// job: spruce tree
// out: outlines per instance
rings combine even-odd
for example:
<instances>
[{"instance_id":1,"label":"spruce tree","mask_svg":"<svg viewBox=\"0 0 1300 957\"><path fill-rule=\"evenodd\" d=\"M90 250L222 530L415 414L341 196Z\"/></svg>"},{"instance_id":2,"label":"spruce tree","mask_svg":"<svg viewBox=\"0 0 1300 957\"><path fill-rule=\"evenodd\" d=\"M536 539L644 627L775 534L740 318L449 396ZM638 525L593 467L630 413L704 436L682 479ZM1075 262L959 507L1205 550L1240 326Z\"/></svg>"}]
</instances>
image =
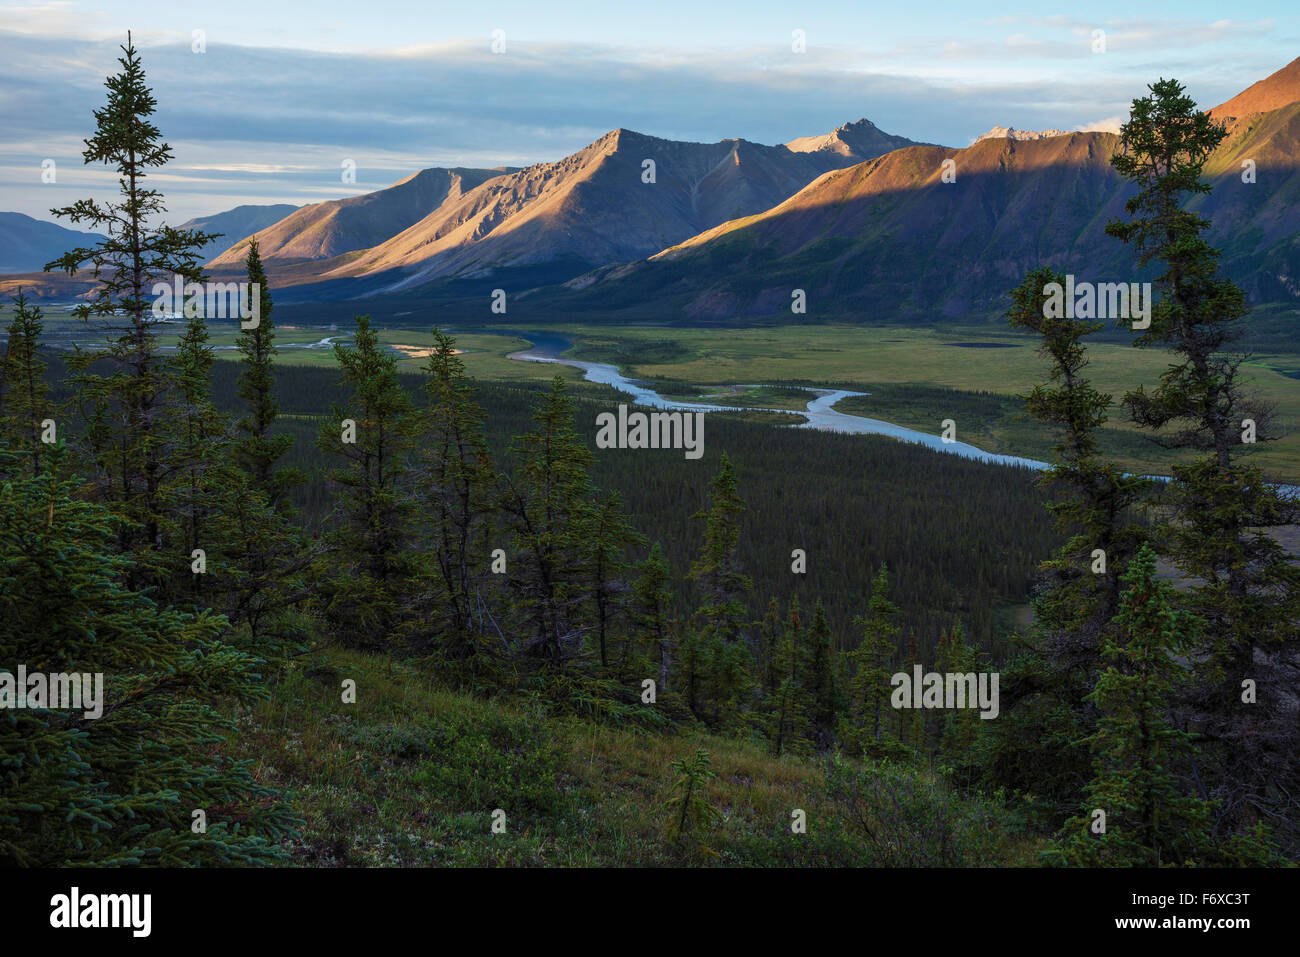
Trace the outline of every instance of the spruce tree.
<instances>
[{"instance_id":1,"label":"spruce tree","mask_svg":"<svg viewBox=\"0 0 1300 957\"><path fill-rule=\"evenodd\" d=\"M711 665L707 648L693 623L688 620L682 627L682 633L677 645L677 660L673 678L676 691L684 700L691 713L697 717L705 715Z\"/></svg>"},{"instance_id":2,"label":"spruce tree","mask_svg":"<svg viewBox=\"0 0 1300 957\"><path fill-rule=\"evenodd\" d=\"M574 410L563 377L557 376L532 417L536 428L515 440L512 453L520 464L517 478L507 478L500 502L513 536L510 583L517 597L517 613L527 634L525 653L553 667L561 667L575 654L583 633L581 610L591 591L582 573L594 491L590 477L591 453L574 428Z\"/></svg>"},{"instance_id":3,"label":"spruce tree","mask_svg":"<svg viewBox=\"0 0 1300 957\"><path fill-rule=\"evenodd\" d=\"M691 653L699 675L702 666L705 691L711 706L709 717L717 724L731 724L737 721L749 698L751 656L746 642L745 597L752 587L752 581L742 572L739 557L740 517L747 509L739 494L735 470L728 456L723 452L718 473L710 482L710 504L694 516L705 523L704 543L690 573L703 596L694 618L693 639L699 647Z\"/></svg>"},{"instance_id":4,"label":"spruce tree","mask_svg":"<svg viewBox=\"0 0 1300 957\"><path fill-rule=\"evenodd\" d=\"M1097 733L1089 740L1096 755L1095 775L1085 794L1082 816L1068 821L1048 859L1057 863L1093 866L1183 866L1205 861L1209 852L1209 807L1201 798L1187 794L1176 774L1176 767L1188 759L1191 736L1176 727L1170 713L1176 685L1186 680L1187 672L1175 659L1191 647L1193 619L1172 607L1170 586L1155 577L1156 556L1150 545L1144 545L1122 576L1124 590L1114 636L1108 636L1104 651L1105 667L1090 698L1102 714ZM1098 811L1104 812L1105 833L1095 832Z\"/></svg>"},{"instance_id":5,"label":"spruce tree","mask_svg":"<svg viewBox=\"0 0 1300 957\"><path fill-rule=\"evenodd\" d=\"M797 599L794 599L785 625L779 633L776 644L773 665L776 678L776 687L771 699L768 717L768 734L774 754L791 753L800 754L805 753L811 748L813 728L810 716L815 704L806 687L808 666L807 634L802 622Z\"/></svg>"},{"instance_id":6,"label":"spruce tree","mask_svg":"<svg viewBox=\"0 0 1300 957\"><path fill-rule=\"evenodd\" d=\"M346 644L373 649L389 646L402 638L411 619L406 597L419 570L411 539L414 520L413 504L407 482L407 461L413 442L411 400L398 378L395 357L380 343L367 315L357 316L353 346L337 342L334 348L344 384L351 392L345 407L334 406L332 417L322 425L318 446L344 463L328 475L338 492L328 544L328 571L321 592L324 617L337 639Z\"/></svg>"},{"instance_id":7,"label":"spruce tree","mask_svg":"<svg viewBox=\"0 0 1300 957\"><path fill-rule=\"evenodd\" d=\"M859 647L847 655L854 669L851 685L854 709L853 725L848 736L856 751L876 758L899 752L899 743L889 728L890 677L894 673L893 662L897 653L898 627L895 622L899 608L889 599L889 574L887 564L883 563L874 577L866 615L857 617L854 622L861 631Z\"/></svg>"},{"instance_id":8,"label":"spruce tree","mask_svg":"<svg viewBox=\"0 0 1300 957\"><path fill-rule=\"evenodd\" d=\"M224 418L217 410L211 399L211 368L214 360L204 319L198 315L190 318L173 363L177 392L172 423L178 438L173 456L177 471L174 482L167 484L167 524L176 528L168 537L176 546L170 562L175 574L164 583L163 594L179 597L182 593L195 603L201 602L208 570L193 572L196 553L203 552L203 567L212 564L211 572L220 575L219 559L225 526L220 514L229 471L224 465L229 447Z\"/></svg>"},{"instance_id":9,"label":"spruce tree","mask_svg":"<svg viewBox=\"0 0 1300 957\"><path fill-rule=\"evenodd\" d=\"M74 310L83 321L101 320L108 339L101 348L76 351L69 363L80 406L88 412L83 434L93 471L91 479L95 492L121 519L118 547L137 559L130 567L135 585L157 584L168 576L171 557L162 533L166 507L164 484L172 470L168 401L173 382L158 354L152 298L155 284L198 283L204 278L199 260L201 249L218 235L166 226L163 218L166 210L161 193L145 184L149 174L169 163L173 155L151 118L157 106L130 35L118 61L122 71L106 79L107 105L94 112L96 127L82 154L86 164L103 163L118 171L120 200L103 202L85 198L51 213L103 232L107 237L93 246L74 249L44 267L73 273L88 267L98 283L92 299ZM109 374L94 370L107 363Z\"/></svg>"},{"instance_id":10,"label":"spruce tree","mask_svg":"<svg viewBox=\"0 0 1300 957\"><path fill-rule=\"evenodd\" d=\"M1007 314L1009 324L1039 337L1039 351L1049 365L1048 380L1021 397L1029 413L1057 434L1052 467L1043 473L1038 485L1055 498L1046 505L1066 541L1040 568L1040 577L1030 601L1035 621L1027 634L1013 636L1014 652L1001 667L1002 714L984 730L977 744L987 783L1025 794L1054 827L1073 811L1089 758L1085 741L1095 729L1097 710L1086 700L1101 665L1101 649L1116 614L1120 592L1119 573L1133 556L1145 535L1135 516L1152 484L1147 479L1124 474L1102 455L1098 431L1106 421L1112 397L1094 388L1086 375L1086 337L1102 328L1102 324L1050 314L1046 289L1052 283L1063 285L1066 277L1045 267L1031 271L1011 294L1012 305Z\"/></svg>"},{"instance_id":11,"label":"spruce tree","mask_svg":"<svg viewBox=\"0 0 1300 957\"><path fill-rule=\"evenodd\" d=\"M243 357L236 391L245 409L228 444L231 455L213 470L213 494L221 504L225 537L224 563L214 587L220 593L216 602L237 628L231 641L273 661L305 646L308 624L301 606L310 593L304 574L319 554L305 546L288 499L289 491L307 480L300 470L278 465L293 443L292 436L273 432L279 414L275 391L273 302L255 238L250 241L246 266L249 295L257 294L256 324L242 326L235 345Z\"/></svg>"},{"instance_id":12,"label":"spruce tree","mask_svg":"<svg viewBox=\"0 0 1300 957\"><path fill-rule=\"evenodd\" d=\"M830 747L834 737L841 708L841 686L836 666L837 658L824 605L818 600L808 631L808 667L806 685L809 696L813 741L818 748L824 750Z\"/></svg>"},{"instance_id":13,"label":"spruce tree","mask_svg":"<svg viewBox=\"0 0 1300 957\"><path fill-rule=\"evenodd\" d=\"M671 588L671 574L660 543L655 541L640 566L638 575L633 586L631 600L631 638L625 646L625 656L628 649L634 649L638 657L657 669L659 691L668 692L673 650L673 635L676 623L672 616L673 594ZM625 672L628 666L625 660L623 667Z\"/></svg>"},{"instance_id":14,"label":"spruce tree","mask_svg":"<svg viewBox=\"0 0 1300 957\"><path fill-rule=\"evenodd\" d=\"M0 714L0 866L223 866L272 863L286 859L278 846L294 825L280 797L256 782L248 765L222 756L235 723L222 716L233 705L247 704L265 695L257 660L225 645L226 621L206 611L191 614L160 606L150 597L127 589L129 559L114 554L115 518L101 506L78 498L78 481L62 467L66 452L51 452L40 477L24 475L0 483L0 656L6 675L0 678L0 697L22 664L32 673L102 675L101 716L87 717L84 709L56 710L54 700L18 709L8 700ZM196 827L196 810L204 813L206 830ZM12 454L0 440L0 462Z\"/></svg>"},{"instance_id":15,"label":"spruce tree","mask_svg":"<svg viewBox=\"0 0 1300 957\"><path fill-rule=\"evenodd\" d=\"M759 644L756 664L759 675L760 694L765 700L769 700L775 692L778 683L777 670L775 664L777 650L784 628L784 622L779 601L776 597L771 597L768 603L767 609L759 626Z\"/></svg>"},{"instance_id":16,"label":"spruce tree","mask_svg":"<svg viewBox=\"0 0 1300 957\"><path fill-rule=\"evenodd\" d=\"M979 757L976 747L982 725L989 723L982 720L973 703L967 700L966 707L949 710L944 715L939 742L939 758L960 787L970 787L978 774ZM949 633L941 637L937 648L936 671L942 674L978 674L984 669L978 649L967 640L964 627L957 621Z\"/></svg>"},{"instance_id":17,"label":"spruce tree","mask_svg":"<svg viewBox=\"0 0 1300 957\"><path fill-rule=\"evenodd\" d=\"M228 483L221 491L224 546L221 578L210 585L208 594L235 627L228 643L274 663L306 647L311 624L304 607L317 590L311 586L310 569L323 553L319 546L307 547L300 530L281 508L272 507L262 490L253 486L251 478L238 468L226 468L222 473Z\"/></svg>"},{"instance_id":18,"label":"spruce tree","mask_svg":"<svg viewBox=\"0 0 1300 957\"><path fill-rule=\"evenodd\" d=\"M899 717L899 739L906 746L918 754L928 754L927 728L921 709L912 708L902 711ZM903 660L905 664L914 664L919 662L918 644L915 634L909 633Z\"/></svg>"},{"instance_id":19,"label":"spruce tree","mask_svg":"<svg viewBox=\"0 0 1300 957\"><path fill-rule=\"evenodd\" d=\"M223 612L234 627L226 642L274 663L305 644L307 625L298 608L309 595L303 575L314 556L307 551L286 507L275 507L258 475L246 472L238 462L238 451L228 419L216 407L212 397L211 372L214 359L203 318L191 317L172 364L177 385L173 426L176 436L176 479L168 485L169 518L165 530L169 540L176 542L176 579L168 581L162 593ZM202 551L203 573L193 571L198 551ZM284 472L272 473L273 484L279 482Z\"/></svg>"},{"instance_id":20,"label":"spruce tree","mask_svg":"<svg viewBox=\"0 0 1300 957\"><path fill-rule=\"evenodd\" d=\"M609 644L611 623L623 613L630 587L626 579L628 564L625 557L628 548L644 544L645 538L633 529L623 513L620 498L617 493L609 493L592 509L588 521L584 565L587 574L592 618L602 667L608 667L610 660Z\"/></svg>"},{"instance_id":21,"label":"spruce tree","mask_svg":"<svg viewBox=\"0 0 1300 957\"><path fill-rule=\"evenodd\" d=\"M1088 360L1083 340L1103 324L1048 314L1046 288L1051 282L1064 286L1065 277L1046 268L1034 269L1011 294L1013 304L1007 315L1010 324L1040 336L1039 352L1050 362L1049 381L1021 396L1028 412L1059 435L1053 466L1042 475L1039 485L1060 497L1047 505L1061 531L1071 536L1056 555L1042 566L1044 580L1035 604L1036 620L1050 642L1053 661L1058 667L1082 670L1086 678L1095 672L1103 632L1118 607L1119 575L1145 537L1132 512L1151 484L1149 480L1124 474L1102 456L1096 431L1106 422L1112 396L1095 389L1084 375Z\"/></svg>"},{"instance_id":22,"label":"spruce tree","mask_svg":"<svg viewBox=\"0 0 1300 957\"><path fill-rule=\"evenodd\" d=\"M705 832L715 824L721 816L721 812L708 802L705 793L708 782L716 777L708 750L698 746L694 756L687 756L670 764L671 771L676 775L668 798L663 806L669 814L667 832L673 844L681 844L689 835L697 841L700 849L709 853L713 853L703 842L701 831Z\"/></svg>"},{"instance_id":23,"label":"spruce tree","mask_svg":"<svg viewBox=\"0 0 1300 957\"><path fill-rule=\"evenodd\" d=\"M418 419L419 447L413 466L416 495L428 525L431 575L425 610L428 628L448 657L461 660L471 657L480 648L479 639L489 628L486 579L490 576L485 562L495 521L495 475L484 432L484 412L473 399L474 388L458 355L453 338L435 328L434 347L423 370L427 377L423 387L427 402Z\"/></svg>"},{"instance_id":24,"label":"spruce tree","mask_svg":"<svg viewBox=\"0 0 1300 957\"><path fill-rule=\"evenodd\" d=\"M245 402L246 413L237 423L239 435L234 451L236 460L252 480L253 487L262 492L273 506L282 507L289 489L306 479L299 471L277 467L278 463L293 444L292 435L272 433L278 414L278 404L275 397L274 358L277 353L272 315L273 302L256 237L250 239L246 268L250 294L256 287L259 305L256 324L246 328L243 322L236 346L243 356L238 383L238 395Z\"/></svg>"},{"instance_id":25,"label":"spruce tree","mask_svg":"<svg viewBox=\"0 0 1300 957\"><path fill-rule=\"evenodd\" d=\"M1112 165L1138 189L1126 205L1130 220L1109 222L1107 232L1134 247L1138 265L1163 264L1154 286L1161 295L1136 346L1170 348L1175 359L1151 392L1139 386L1123 400L1136 424L1152 431L1158 443L1191 452L1195 458L1172 466L1171 517L1160 531L1174 565L1190 580L1189 607L1206 624L1206 647L1189 700L1217 770L1212 775L1212 796L1220 800L1221 825L1242 834L1261 821L1292 822L1300 818L1300 735L1286 675L1300 650L1300 573L1268 528L1297 522L1296 510L1245 456L1272 436L1267 409L1247 391L1241 367L1246 357L1236 349L1248 307L1242 290L1219 272L1219 253L1202 235L1211 224L1189 207L1212 189L1200 176L1227 131L1197 107L1177 81L1163 79L1150 86L1150 95L1135 100ZM1244 703L1240 690L1245 679L1257 682L1257 703ZM1300 847L1300 832L1288 823L1288 845Z\"/></svg>"},{"instance_id":26,"label":"spruce tree","mask_svg":"<svg viewBox=\"0 0 1300 957\"><path fill-rule=\"evenodd\" d=\"M0 359L0 440L7 439L14 450L26 461L23 466L34 475L39 475L44 457L41 448L42 423L50 413L45 376L45 364L38 351L43 325L41 310L28 302L21 289L14 299L15 314L8 328L4 355Z\"/></svg>"},{"instance_id":27,"label":"spruce tree","mask_svg":"<svg viewBox=\"0 0 1300 957\"><path fill-rule=\"evenodd\" d=\"M1054 662L1055 648L1049 646L1043 629L1032 627L1025 632L1009 635L1011 652L1000 667L1000 712L998 720L983 722L975 745L983 782L990 790L1000 788L1019 795L1022 809L1041 829L1054 831L1077 810L1079 795L1088 782L1091 757L1087 742L1095 729L1098 716L1095 706L1087 699L1089 674L1094 676L1102 663L1099 648L1096 666L1087 670L1066 668Z\"/></svg>"}]
</instances>

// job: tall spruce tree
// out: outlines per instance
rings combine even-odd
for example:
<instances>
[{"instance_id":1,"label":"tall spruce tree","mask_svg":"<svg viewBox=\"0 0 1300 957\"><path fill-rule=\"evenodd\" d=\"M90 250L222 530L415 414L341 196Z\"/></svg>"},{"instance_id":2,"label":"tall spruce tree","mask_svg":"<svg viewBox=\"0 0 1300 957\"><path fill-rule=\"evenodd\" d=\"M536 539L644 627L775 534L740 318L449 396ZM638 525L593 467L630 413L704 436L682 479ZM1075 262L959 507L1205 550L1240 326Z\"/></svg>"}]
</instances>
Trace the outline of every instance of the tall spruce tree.
<instances>
[{"instance_id":1,"label":"tall spruce tree","mask_svg":"<svg viewBox=\"0 0 1300 957\"><path fill-rule=\"evenodd\" d=\"M982 724L991 723L982 721L973 703L967 699L965 707L955 707L944 714L939 740L939 757L955 782L963 788L971 787L979 773L979 753L976 747ZM951 631L941 637L937 647L936 669L940 674L977 675L983 667L979 650L967 639L965 628L957 621Z\"/></svg>"},{"instance_id":2,"label":"tall spruce tree","mask_svg":"<svg viewBox=\"0 0 1300 957\"><path fill-rule=\"evenodd\" d=\"M876 757L897 754L900 750L898 738L891 732L888 704L899 630L895 620L899 610L889 597L889 574L887 564L883 563L874 577L866 614L856 618L855 623L861 631L860 644L848 657L854 669L851 685L854 711L853 724L845 737L857 752Z\"/></svg>"},{"instance_id":3,"label":"tall spruce tree","mask_svg":"<svg viewBox=\"0 0 1300 957\"><path fill-rule=\"evenodd\" d=\"M517 597L517 615L527 636L524 652L552 667L561 667L577 653L584 632L581 610L590 593L583 571L594 491L590 476L591 452L574 430L575 411L563 378L557 375L533 415L534 429L516 439L512 450L519 465L517 477L506 477L500 502L514 540L509 582Z\"/></svg>"},{"instance_id":4,"label":"tall spruce tree","mask_svg":"<svg viewBox=\"0 0 1300 957\"><path fill-rule=\"evenodd\" d=\"M177 597L184 595L196 603L202 603L208 563L218 565L225 525L220 516L229 477L225 463L229 445L225 417L218 412L211 398L211 368L214 360L204 319L199 315L189 318L172 365L178 393L173 401L173 426L177 439L173 456L177 480L167 485L165 526L176 526L167 537L176 544L170 563L175 572L163 584L162 594Z\"/></svg>"},{"instance_id":5,"label":"tall spruce tree","mask_svg":"<svg viewBox=\"0 0 1300 957\"><path fill-rule=\"evenodd\" d=\"M1084 340L1103 324L1056 315L1049 306L1049 284L1063 285L1066 277L1045 267L1033 270L1011 294L1008 324L1040 337L1039 352L1049 363L1048 380L1021 397L1029 413L1057 434L1052 464L1038 484L1056 499L1046 505L1067 541L1043 564L1031 602L1035 620L1028 634L1013 636L1013 652L1001 669L1002 715L983 729L977 745L987 782L1025 795L1054 828L1074 809L1089 758L1085 741L1096 727L1097 711L1087 699L1101 665L1101 648L1112 626L1120 595L1119 575L1145 538L1136 516L1151 481L1119 471L1101 452L1098 431L1106 421L1112 397L1094 388L1086 375L1088 358Z\"/></svg>"},{"instance_id":6,"label":"tall spruce tree","mask_svg":"<svg viewBox=\"0 0 1300 957\"><path fill-rule=\"evenodd\" d=\"M911 708L903 711L899 717L899 740L918 754L928 754L928 744L926 724L921 709ZM905 663L916 664L919 660L918 642L914 633L909 633L903 660Z\"/></svg>"},{"instance_id":7,"label":"tall spruce tree","mask_svg":"<svg viewBox=\"0 0 1300 957\"><path fill-rule=\"evenodd\" d=\"M177 385L174 416L176 477L167 487L169 507L164 532L175 544L174 577L167 580L158 594L223 613L233 626L226 643L273 662L305 644L307 624L297 609L310 594L302 575L312 559L285 508L275 508L257 477L244 471L232 456L232 430L228 418L217 409L212 396L211 372L214 358L204 320L199 315L189 319L172 364Z\"/></svg>"},{"instance_id":8,"label":"tall spruce tree","mask_svg":"<svg viewBox=\"0 0 1300 957\"><path fill-rule=\"evenodd\" d=\"M162 531L166 508L164 484L172 472L168 401L173 382L158 354L152 298L155 284L198 283L204 278L199 258L203 247L218 235L195 230L179 230L162 222L166 209L160 192L145 185L149 174L169 163L173 155L151 118L157 106L130 35L118 61L122 71L106 79L107 105L94 112L96 131L85 143L84 162L106 164L118 171L120 200L105 202L85 198L51 213L101 231L107 236L94 246L73 249L44 267L70 273L88 267L98 284L91 300L78 306L75 314L85 321L101 320L107 338L103 347L76 351L69 361L78 402L88 420L82 432L90 459L93 489L124 520L119 526L119 548L137 559L130 567L135 585L156 584L167 577L171 559ZM98 370L104 363L110 368L107 375Z\"/></svg>"},{"instance_id":9,"label":"tall spruce tree","mask_svg":"<svg viewBox=\"0 0 1300 957\"><path fill-rule=\"evenodd\" d=\"M809 658L806 684L809 697L813 742L818 748L824 750L830 747L833 741L841 708L841 687L837 666L837 657L826 612L822 601L817 601L808 631L807 645Z\"/></svg>"},{"instance_id":10,"label":"tall spruce tree","mask_svg":"<svg viewBox=\"0 0 1300 957\"><path fill-rule=\"evenodd\" d=\"M691 713L698 717L705 716L711 662L708 656L708 650L693 622L688 620L683 623L677 647L677 657L674 682L678 694L682 697Z\"/></svg>"},{"instance_id":11,"label":"tall spruce tree","mask_svg":"<svg viewBox=\"0 0 1300 957\"><path fill-rule=\"evenodd\" d=\"M274 433L279 410L275 392L273 301L255 237L251 240L246 265L249 298L256 294L258 306L251 323L243 322L235 345L242 356L236 391L245 408L223 448L229 451L213 472L216 484L212 494L221 503L225 546L217 603L237 628L231 641L273 661L305 646L308 623L300 607L311 593L304 574L320 553L306 547L289 501L289 491L307 481L301 470L278 464L294 443L291 435Z\"/></svg>"},{"instance_id":12,"label":"tall spruce tree","mask_svg":"<svg viewBox=\"0 0 1300 957\"><path fill-rule=\"evenodd\" d=\"M802 620L797 598L792 600L788 618L777 636L773 665L776 678L776 688L770 700L768 718L768 736L774 754L792 753L799 754L806 753L811 747L813 730L811 716L815 703L807 688L808 652L806 645L807 632Z\"/></svg>"},{"instance_id":13,"label":"tall spruce tree","mask_svg":"<svg viewBox=\"0 0 1300 957\"><path fill-rule=\"evenodd\" d=\"M1064 287L1065 277L1046 268L1033 270L1011 294L1013 304L1007 315L1009 324L1040 336L1039 352L1049 361L1049 383L1037 385L1022 397L1028 412L1059 435L1053 466L1044 473L1039 485L1061 497L1047 506L1061 531L1071 536L1056 555L1043 565L1044 584L1035 603L1036 618L1051 643L1054 662L1062 667L1095 673L1103 631L1118 609L1119 569L1125 567L1145 537L1132 511L1150 486L1149 479L1126 475L1102 457L1096 431L1106 422L1112 396L1095 389L1083 373L1088 361L1083 339L1103 325L1051 313L1046 288L1054 283Z\"/></svg>"},{"instance_id":14,"label":"tall spruce tree","mask_svg":"<svg viewBox=\"0 0 1300 957\"><path fill-rule=\"evenodd\" d=\"M1212 189L1201 177L1207 161L1227 131L1197 107L1177 81L1163 79L1150 86L1150 95L1135 99L1111 164L1138 189L1126 205L1130 220L1109 222L1107 232L1133 246L1139 265L1163 264L1154 285L1161 295L1136 346L1169 348L1175 359L1151 392L1141 386L1124 397L1133 420L1166 446L1192 451L1194 459L1174 465L1171 486L1172 515L1161 531L1170 558L1193 583L1189 591L1190 608L1206 625L1206 648L1189 701L1213 761L1211 794L1219 803L1217 827L1244 833L1262 820L1282 824L1293 852L1300 842L1300 723L1286 676L1300 665L1300 573L1268 528L1297 522L1296 503L1283 498L1244 457L1272 436L1267 409L1247 390L1242 373L1243 356L1236 348L1247 307L1243 291L1219 272L1219 253L1202 236L1210 224L1188 205ZM1257 702L1244 703L1240 689L1247 679L1257 682Z\"/></svg>"},{"instance_id":15,"label":"tall spruce tree","mask_svg":"<svg viewBox=\"0 0 1300 957\"><path fill-rule=\"evenodd\" d=\"M279 467L278 463L293 444L292 435L274 434L272 430L278 416L278 405L275 395L274 359L277 353L272 315L273 301L255 236L250 241L246 265L249 296L255 288L259 305L256 324L242 324L236 347L243 356L237 390L245 405L245 414L237 423L238 437L234 449L236 460L250 478L254 488L261 491L273 506L280 507L285 503L288 490L306 479L298 470Z\"/></svg>"},{"instance_id":16,"label":"tall spruce tree","mask_svg":"<svg viewBox=\"0 0 1300 957\"><path fill-rule=\"evenodd\" d=\"M625 656L630 648L635 656L657 670L659 690L668 692L673 650L673 636L677 621L672 617L673 595L671 587L671 574L660 543L655 541L641 564L632 590L631 603L631 637L624 647ZM626 659L622 670L627 671L628 665Z\"/></svg>"},{"instance_id":17,"label":"tall spruce tree","mask_svg":"<svg viewBox=\"0 0 1300 957\"><path fill-rule=\"evenodd\" d=\"M747 509L739 494L735 470L727 454L722 453L718 474L711 480L709 505L694 516L705 523L704 541L698 559L692 564L690 575L702 593L701 605L697 609L689 639L693 644L690 653L697 687L701 677L708 702L708 717L717 724L734 724L749 702L751 655L747 645L745 597L752 588L752 581L742 571L739 556L740 518ZM700 707L704 703L698 699L692 707Z\"/></svg>"},{"instance_id":18,"label":"tall spruce tree","mask_svg":"<svg viewBox=\"0 0 1300 957\"><path fill-rule=\"evenodd\" d=\"M784 623L779 600L775 597L771 597L763 618L759 624L759 638L756 664L759 675L759 683L760 693L764 699L770 699L775 692L778 682L775 662L777 649L784 627Z\"/></svg>"},{"instance_id":19,"label":"tall spruce tree","mask_svg":"<svg viewBox=\"0 0 1300 957\"><path fill-rule=\"evenodd\" d=\"M611 659L611 624L624 613L631 586L625 577L629 566L626 559L627 549L644 544L646 539L631 526L622 510L621 500L617 493L610 493L602 498L591 511L588 522L584 562L590 597L591 614L601 666L608 667Z\"/></svg>"}]
</instances>

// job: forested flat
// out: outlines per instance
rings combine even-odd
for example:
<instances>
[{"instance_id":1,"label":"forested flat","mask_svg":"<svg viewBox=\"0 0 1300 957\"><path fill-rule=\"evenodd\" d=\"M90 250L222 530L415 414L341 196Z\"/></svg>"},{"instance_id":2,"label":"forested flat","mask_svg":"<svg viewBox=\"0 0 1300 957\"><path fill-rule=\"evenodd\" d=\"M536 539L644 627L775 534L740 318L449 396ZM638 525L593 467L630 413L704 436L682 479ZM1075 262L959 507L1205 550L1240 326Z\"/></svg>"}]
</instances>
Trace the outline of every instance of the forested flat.
<instances>
[{"instance_id":1,"label":"forested flat","mask_svg":"<svg viewBox=\"0 0 1300 957\"><path fill-rule=\"evenodd\" d=\"M706 418L705 457L691 462L674 450L595 449L595 416L627 399L607 386L572 385L578 434L592 453L592 476L598 486L618 492L634 526L661 543L671 568L684 572L701 544L702 530L695 515L707 505L708 484L723 452L731 458L748 508L742 521L741 560L755 580L751 612L758 618L770 597L824 602L840 647L853 645L851 621L869 594L873 571L886 561L894 571L894 591L905 631L915 635L922 650L931 652L940 635L961 621L985 648L1003 650L1001 626L1012 620L999 612L1025 612L1039 557L1060 544L1032 470L991 468L882 437L839 435L760 424L715 413ZM313 437L328 406L346 395L335 370L282 366L276 383L283 413L304 418L284 423L285 432ZM546 385L479 383L489 448L506 463L511 439L527 431L533 410ZM308 521L324 519L329 499L322 453L307 441L297 441L286 462L315 477L296 493ZM236 368L221 362L213 368L214 393L236 408ZM811 559L806 573L792 573L791 551L802 547ZM420 376L405 373L400 380L418 397ZM684 591L677 612L685 612L699 596Z\"/></svg>"}]
</instances>

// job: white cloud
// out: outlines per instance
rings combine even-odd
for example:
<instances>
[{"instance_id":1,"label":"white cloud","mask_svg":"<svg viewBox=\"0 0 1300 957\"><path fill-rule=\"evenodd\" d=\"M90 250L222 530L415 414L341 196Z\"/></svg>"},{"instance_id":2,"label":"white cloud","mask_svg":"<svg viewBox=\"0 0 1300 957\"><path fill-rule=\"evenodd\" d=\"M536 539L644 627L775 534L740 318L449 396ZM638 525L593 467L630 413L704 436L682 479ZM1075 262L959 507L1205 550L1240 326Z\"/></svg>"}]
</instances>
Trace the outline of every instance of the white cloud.
<instances>
[{"instance_id":1,"label":"white cloud","mask_svg":"<svg viewBox=\"0 0 1300 957\"><path fill-rule=\"evenodd\" d=\"M1121 125L1128 120L1127 115L1116 115L1077 127L1078 130L1084 132L1103 132L1118 133Z\"/></svg>"}]
</instances>

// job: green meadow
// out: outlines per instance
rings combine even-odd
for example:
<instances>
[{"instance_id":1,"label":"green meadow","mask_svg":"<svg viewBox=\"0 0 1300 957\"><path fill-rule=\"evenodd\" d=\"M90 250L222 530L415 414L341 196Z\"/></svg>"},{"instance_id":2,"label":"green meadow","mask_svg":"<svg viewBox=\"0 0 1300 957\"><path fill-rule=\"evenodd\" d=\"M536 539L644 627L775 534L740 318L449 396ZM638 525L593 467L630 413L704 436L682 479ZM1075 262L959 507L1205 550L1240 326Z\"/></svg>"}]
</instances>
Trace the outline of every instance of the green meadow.
<instances>
[{"instance_id":1,"label":"green meadow","mask_svg":"<svg viewBox=\"0 0 1300 957\"><path fill-rule=\"evenodd\" d=\"M957 439L993 452L1049 459L1055 439L1036 422L1026 417L1018 395L1043 380L1046 366L1031 337L989 326L802 325L741 329L546 324L536 329L567 334L576 342L568 357L615 364L627 375L653 382L666 396L731 405L800 411L808 399L794 385L840 387L871 394L840 401L838 411L877 418L937 435L945 418L957 422ZM1165 471L1177 459L1130 423L1119 400L1126 391L1155 384L1171 360L1164 350L1135 348L1113 331L1089 345L1089 375L1097 387L1114 395L1110 420L1100 433L1107 453L1124 468L1149 472ZM1275 350L1255 352L1246 363L1250 384L1274 410L1273 441L1261 442L1255 460L1272 480L1295 482L1300 478L1300 356L1273 337ZM580 371L563 365L514 361L507 357L528 344L518 336L472 331L456 333L468 372L483 381L539 381L558 375L580 380ZM304 348L327 337L348 335L345 323L332 326L277 325L280 363L331 366L335 360L331 348ZM405 371L418 371L433 337L429 329L384 328L380 340L406 355L398 363ZM46 311L47 341L52 345L92 339L80 323L56 311ZM213 326L210 342L220 359L235 360L237 331L229 322ZM163 339L180 333L179 323L164 330Z\"/></svg>"}]
</instances>

